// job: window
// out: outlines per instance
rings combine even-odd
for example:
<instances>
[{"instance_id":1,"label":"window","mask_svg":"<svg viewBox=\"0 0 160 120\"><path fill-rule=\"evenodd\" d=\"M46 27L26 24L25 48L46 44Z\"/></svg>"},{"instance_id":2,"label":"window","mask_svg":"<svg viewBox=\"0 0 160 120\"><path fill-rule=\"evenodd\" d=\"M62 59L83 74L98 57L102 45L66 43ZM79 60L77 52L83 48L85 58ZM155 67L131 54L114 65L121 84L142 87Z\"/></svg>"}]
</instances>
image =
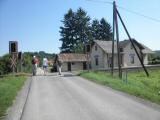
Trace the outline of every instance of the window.
<instances>
[{"instance_id":1,"label":"window","mask_svg":"<svg viewBox=\"0 0 160 120\"><path fill-rule=\"evenodd\" d=\"M123 48L120 48L120 52L123 52Z\"/></svg>"},{"instance_id":2,"label":"window","mask_svg":"<svg viewBox=\"0 0 160 120\"><path fill-rule=\"evenodd\" d=\"M95 51L97 51L97 46L95 46Z\"/></svg>"},{"instance_id":3,"label":"window","mask_svg":"<svg viewBox=\"0 0 160 120\"><path fill-rule=\"evenodd\" d=\"M86 45L86 52L90 52L90 45L88 45L90 44Z\"/></svg>"},{"instance_id":4,"label":"window","mask_svg":"<svg viewBox=\"0 0 160 120\"><path fill-rule=\"evenodd\" d=\"M134 64L134 55L130 55L130 63L133 64Z\"/></svg>"},{"instance_id":5,"label":"window","mask_svg":"<svg viewBox=\"0 0 160 120\"><path fill-rule=\"evenodd\" d=\"M130 43L130 48L133 49L133 45L131 44Z\"/></svg>"},{"instance_id":6,"label":"window","mask_svg":"<svg viewBox=\"0 0 160 120\"><path fill-rule=\"evenodd\" d=\"M98 57L95 57L95 63L97 67L99 64Z\"/></svg>"}]
</instances>

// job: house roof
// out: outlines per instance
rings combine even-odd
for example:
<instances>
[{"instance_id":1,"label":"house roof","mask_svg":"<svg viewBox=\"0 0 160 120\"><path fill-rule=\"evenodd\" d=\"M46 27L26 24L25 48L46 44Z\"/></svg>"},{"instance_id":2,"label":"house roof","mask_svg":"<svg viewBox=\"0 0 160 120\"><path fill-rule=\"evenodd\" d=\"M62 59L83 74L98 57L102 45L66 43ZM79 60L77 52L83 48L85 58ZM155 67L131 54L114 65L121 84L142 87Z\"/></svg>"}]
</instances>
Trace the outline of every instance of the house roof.
<instances>
[{"instance_id":1,"label":"house roof","mask_svg":"<svg viewBox=\"0 0 160 120\"><path fill-rule=\"evenodd\" d=\"M106 41L98 40L93 41L107 53L112 53L112 41ZM115 42L114 47L114 52L117 53L117 47Z\"/></svg>"},{"instance_id":2,"label":"house roof","mask_svg":"<svg viewBox=\"0 0 160 120\"><path fill-rule=\"evenodd\" d=\"M59 61L66 62L86 62L87 60L87 55L86 54L82 54L70 53L64 53L62 54L58 54L57 56Z\"/></svg>"},{"instance_id":3,"label":"house roof","mask_svg":"<svg viewBox=\"0 0 160 120\"><path fill-rule=\"evenodd\" d=\"M98 47L100 47L107 53L112 53L112 41L107 41L95 40L94 42L100 46ZM135 44L141 49L143 53L153 53L153 51L144 45L140 43L134 39L132 39L134 43ZM119 44L121 48L123 48L129 43L131 42L128 40L123 40L125 41L120 41ZM118 43L114 42L114 53L117 53L117 44Z\"/></svg>"},{"instance_id":4,"label":"house roof","mask_svg":"<svg viewBox=\"0 0 160 120\"><path fill-rule=\"evenodd\" d=\"M134 39L132 39L133 43L139 47L141 49L145 49L145 46L144 46ZM128 40L123 40L125 41L120 41L120 47L124 47L129 43L131 42Z\"/></svg>"}]
</instances>

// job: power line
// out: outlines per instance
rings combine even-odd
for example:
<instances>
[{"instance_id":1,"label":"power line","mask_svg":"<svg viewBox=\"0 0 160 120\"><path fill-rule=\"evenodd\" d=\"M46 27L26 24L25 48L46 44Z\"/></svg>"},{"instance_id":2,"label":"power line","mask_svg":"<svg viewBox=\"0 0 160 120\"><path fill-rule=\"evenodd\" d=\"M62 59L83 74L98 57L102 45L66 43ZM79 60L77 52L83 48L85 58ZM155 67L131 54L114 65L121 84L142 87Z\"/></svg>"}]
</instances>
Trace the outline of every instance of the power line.
<instances>
[{"instance_id":1,"label":"power line","mask_svg":"<svg viewBox=\"0 0 160 120\"><path fill-rule=\"evenodd\" d=\"M141 13L133 11L129 9L122 7L118 5L117 6L117 7L125 11L133 14L147 19L157 22L160 22L160 19L157 19L150 16L145 15ZM100 3L104 3L108 4L113 5L113 3L108 1L96 0L86 0L86 1Z\"/></svg>"},{"instance_id":2,"label":"power line","mask_svg":"<svg viewBox=\"0 0 160 120\"><path fill-rule=\"evenodd\" d=\"M143 14L130 10L120 6L116 6L119 8L127 12L134 14L138 16L145 17L143 18L149 19L153 21L160 22L160 19L157 19Z\"/></svg>"},{"instance_id":3,"label":"power line","mask_svg":"<svg viewBox=\"0 0 160 120\"><path fill-rule=\"evenodd\" d=\"M106 1L98 0L86 0L86 1L98 3L104 3L108 4L113 5L113 2Z\"/></svg>"}]
</instances>

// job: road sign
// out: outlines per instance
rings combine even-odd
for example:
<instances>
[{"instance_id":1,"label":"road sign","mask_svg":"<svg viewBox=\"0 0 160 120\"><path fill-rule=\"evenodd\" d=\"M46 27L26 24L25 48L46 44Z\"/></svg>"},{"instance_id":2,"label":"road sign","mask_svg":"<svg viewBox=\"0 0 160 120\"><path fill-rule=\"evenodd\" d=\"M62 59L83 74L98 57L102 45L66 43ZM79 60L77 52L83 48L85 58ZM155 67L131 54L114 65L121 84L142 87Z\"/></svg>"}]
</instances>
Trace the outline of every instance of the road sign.
<instances>
[{"instance_id":1,"label":"road sign","mask_svg":"<svg viewBox=\"0 0 160 120\"><path fill-rule=\"evenodd\" d=\"M16 67L16 58L12 58L10 59L11 61L11 67Z\"/></svg>"},{"instance_id":2,"label":"road sign","mask_svg":"<svg viewBox=\"0 0 160 120\"><path fill-rule=\"evenodd\" d=\"M17 53L13 53L11 54L12 56L10 60L11 62L11 66L10 66L12 69L13 74L15 71L16 73L17 63Z\"/></svg>"}]
</instances>

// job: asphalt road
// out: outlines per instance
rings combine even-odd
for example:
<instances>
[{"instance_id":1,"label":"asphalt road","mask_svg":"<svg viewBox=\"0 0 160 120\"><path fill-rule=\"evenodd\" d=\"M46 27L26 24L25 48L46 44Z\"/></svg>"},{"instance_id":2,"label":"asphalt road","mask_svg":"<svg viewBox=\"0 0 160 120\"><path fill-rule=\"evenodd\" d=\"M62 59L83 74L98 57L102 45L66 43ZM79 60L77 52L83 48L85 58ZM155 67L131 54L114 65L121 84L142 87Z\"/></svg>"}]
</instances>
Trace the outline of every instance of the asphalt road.
<instances>
[{"instance_id":1,"label":"asphalt road","mask_svg":"<svg viewBox=\"0 0 160 120\"><path fill-rule=\"evenodd\" d=\"M71 76L68 74L64 76L55 76L51 74L48 76L39 76L33 77L30 91L25 108L23 113L22 120L160 120L160 110L144 103L134 98L106 87L96 84L82 78L75 76Z\"/></svg>"}]
</instances>

